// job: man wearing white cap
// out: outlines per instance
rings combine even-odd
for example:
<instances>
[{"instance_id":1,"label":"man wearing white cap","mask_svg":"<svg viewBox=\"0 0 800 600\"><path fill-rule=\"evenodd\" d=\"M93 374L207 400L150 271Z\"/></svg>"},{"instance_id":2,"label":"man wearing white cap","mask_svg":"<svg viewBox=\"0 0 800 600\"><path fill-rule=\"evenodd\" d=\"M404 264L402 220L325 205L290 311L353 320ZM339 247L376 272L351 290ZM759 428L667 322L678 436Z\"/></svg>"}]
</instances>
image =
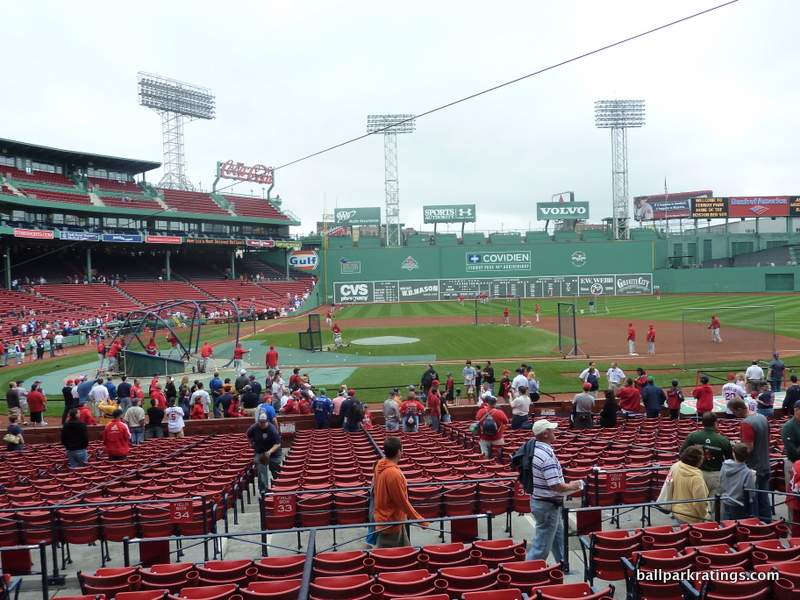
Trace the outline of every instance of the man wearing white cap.
<instances>
[{"instance_id":1,"label":"man wearing white cap","mask_svg":"<svg viewBox=\"0 0 800 600\"><path fill-rule=\"evenodd\" d=\"M565 553L563 531L563 522L561 512L565 495L583 489L583 480L565 483L561 467L551 446L556 437L554 431L559 425L541 418L535 422L532 430L535 440L528 441L517 454L523 453L522 459L523 469L527 466L531 470L532 482L530 505L531 512L536 524L535 533L526 560L547 559L551 551L556 562L563 562Z\"/></svg>"}]
</instances>

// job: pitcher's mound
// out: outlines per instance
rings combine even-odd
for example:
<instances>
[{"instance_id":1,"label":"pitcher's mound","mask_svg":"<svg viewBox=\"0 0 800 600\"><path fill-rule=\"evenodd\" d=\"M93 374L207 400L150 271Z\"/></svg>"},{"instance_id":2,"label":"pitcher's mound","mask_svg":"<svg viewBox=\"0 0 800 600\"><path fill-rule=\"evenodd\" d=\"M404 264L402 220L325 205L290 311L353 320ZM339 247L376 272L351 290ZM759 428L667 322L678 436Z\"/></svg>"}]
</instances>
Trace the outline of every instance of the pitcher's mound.
<instances>
[{"instance_id":1,"label":"pitcher's mound","mask_svg":"<svg viewBox=\"0 0 800 600\"><path fill-rule=\"evenodd\" d=\"M413 343L421 341L417 338L394 336L381 336L377 337L363 338L351 341L351 344L356 345L373 345L380 346L384 345L407 344Z\"/></svg>"}]
</instances>

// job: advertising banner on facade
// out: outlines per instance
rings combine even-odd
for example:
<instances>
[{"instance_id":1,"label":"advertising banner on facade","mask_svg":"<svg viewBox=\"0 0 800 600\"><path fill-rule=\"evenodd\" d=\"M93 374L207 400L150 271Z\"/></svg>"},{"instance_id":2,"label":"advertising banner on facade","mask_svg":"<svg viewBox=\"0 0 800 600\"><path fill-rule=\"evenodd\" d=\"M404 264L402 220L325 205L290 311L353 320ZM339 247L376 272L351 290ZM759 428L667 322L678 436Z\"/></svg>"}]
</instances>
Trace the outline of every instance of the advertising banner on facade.
<instances>
[{"instance_id":1,"label":"advertising banner on facade","mask_svg":"<svg viewBox=\"0 0 800 600\"><path fill-rule=\"evenodd\" d=\"M531 262L531 251L520 251L518 252L474 252L466 253L466 271L500 271L523 270L529 270Z\"/></svg>"},{"instance_id":2,"label":"advertising banner on facade","mask_svg":"<svg viewBox=\"0 0 800 600\"><path fill-rule=\"evenodd\" d=\"M87 233L83 232L60 231L59 238L63 240L78 241L89 241L96 242L100 241L100 234Z\"/></svg>"},{"instance_id":3,"label":"advertising banner on facade","mask_svg":"<svg viewBox=\"0 0 800 600\"><path fill-rule=\"evenodd\" d=\"M249 247L266 247L268 248L275 247L275 241L271 240L250 240L248 239L245 244Z\"/></svg>"},{"instance_id":4,"label":"advertising banner on facade","mask_svg":"<svg viewBox=\"0 0 800 600\"><path fill-rule=\"evenodd\" d=\"M177 236L151 236L147 235L145 239L145 243L170 244L181 244L184 238Z\"/></svg>"},{"instance_id":5,"label":"advertising banner on facade","mask_svg":"<svg viewBox=\"0 0 800 600\"><path fill-rule=\"evenodd\" d=\"M782 197L732 197L728 199L729 213L729 217L785 217L789 215L789 199L786 195Z\"/></svg>"},{"instance_id":6,"label":"advertising banner on facade","mask_svg":"<svg viewBox=\"0 0 800 600\"><path fill-rule=\"evenodd\" d=\"M130 243L142 243L143 239L143 235L133 234L105 234L101 237L103 242Z\"/></svg>"},{"instance_id":7,"label":"advertising banner on facade","mask_svg":"<svg viewBox=\"0 0 800 600\"><path fill-rule=\"evenodd\" d=\"M295 250L288 256L288 263L290 267L306 271L312 271L316 269L319 262L319 258L316 252L312 250Z\"/></svg>"},{"instance_id":8,"label":"advertising banner on facade","mask_svg":"<svg viewBox=\"0 0 800 600\"><path fill-rule=\"evenodd\" d=\"M423 211L424 223L469 223L476 222L476 205L444 205L424 206Z\"/></svg>"},{"instance_id":9,"label":"advertising banner on facade","mask_svg":"<svg viewBox=\"0 0 800 600\"><path fill-rule=\"evenodd\" d=\"M41 239L54 239L54 231L31 230L29 229L14 229L14 237L26 238Z\"/></svg>"},{"instance_id":10,"label":"advertising banner on facade","mask_svg":"<svg viewBox=\"0 0 800 600\"><path fill-rule=\"evenodd\" d=\"M381 209L378 207L370 207L366 208L337 208L334 213L335 219L335 224L340 225L356 226L365 225L380 225L381 221Z\"/></svg>"},{"instance_id":11,"label":"advertising banner on facade","mask_svg":"<svg viewBox=\"0 0 800 600\"><path fill-rule=\"evenodd\" d=\"M589 202L541 202L536 204L537 210L537 220L553 220L576 219L584 220L589 218Z\"/></svg>"},{"instance_id":12,"label":"advertising banner on facade","mask_svg":"<svg viewBox=\"0 0 800 600\"><path fill-rule=\"evenodd\" d=\"M660 220L674 218L689 218L692 208L692 198L708 198L714 195L711 190L698 190L700 191L684 192L634 197L633 216L634 220L641 221Z\"/></svg>"}]
</instances>

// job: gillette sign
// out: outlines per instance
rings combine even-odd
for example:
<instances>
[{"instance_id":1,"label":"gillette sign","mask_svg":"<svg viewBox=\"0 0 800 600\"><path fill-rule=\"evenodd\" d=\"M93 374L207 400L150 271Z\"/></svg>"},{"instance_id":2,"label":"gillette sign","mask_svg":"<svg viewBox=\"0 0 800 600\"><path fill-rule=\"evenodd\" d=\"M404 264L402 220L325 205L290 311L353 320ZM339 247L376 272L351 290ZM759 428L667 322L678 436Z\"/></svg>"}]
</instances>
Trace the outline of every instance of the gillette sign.
<instances>
[{"instance_id":1,"label":"gillette sign","mask_svg":"<svg viewBox=\"0 0 800 600\"><path fill-rule=\"evenodd\" d=\"M589 202L545 202L543 203L537 203L537 220L551 220L574 219L584 220L589 218Z\"/></svg>"},{"instance_id":2,"label":"gillette sign","mask_svg":"<svg viewBox=\"0 0 800 600\"><path fill-rule=\"evenodd\" d=\"M378 207L372 207L368 208L337 208L335 211L335 225L357 226L362 225L380 225L381 221L381 209Z\"/></svg>"}]
</instances>

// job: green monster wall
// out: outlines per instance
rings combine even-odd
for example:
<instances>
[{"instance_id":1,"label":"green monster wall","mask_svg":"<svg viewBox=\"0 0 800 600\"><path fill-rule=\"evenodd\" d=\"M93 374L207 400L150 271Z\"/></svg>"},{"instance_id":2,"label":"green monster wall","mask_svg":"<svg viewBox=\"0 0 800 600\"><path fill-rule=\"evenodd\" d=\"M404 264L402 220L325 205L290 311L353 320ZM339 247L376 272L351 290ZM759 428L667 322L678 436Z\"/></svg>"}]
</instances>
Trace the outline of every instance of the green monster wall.
<instances>
[{"instance_id":1,"label":"green monster wall","mask_svg":"<svg viewBox=\"0 0 800 600\"><path fill-rule=\"evenodd\" d=\"M362 249L357 248L320 250L318 273L325 275L318 286L319 292L336 301L351 300L358 302L389 302L401 300L428 300L454 298L458 294L489 293L493 296L517 295L526 297L569 296L580 290L582 295L590 295L590 285L602 285L604 294L652 294L651 273L660 261L663 265L665 248L656 240L609 243L605 242L560 243L515 245L445 246ZM627 277L630 275L647 275L647 278Z\"/></svg>"}]
</instances>

